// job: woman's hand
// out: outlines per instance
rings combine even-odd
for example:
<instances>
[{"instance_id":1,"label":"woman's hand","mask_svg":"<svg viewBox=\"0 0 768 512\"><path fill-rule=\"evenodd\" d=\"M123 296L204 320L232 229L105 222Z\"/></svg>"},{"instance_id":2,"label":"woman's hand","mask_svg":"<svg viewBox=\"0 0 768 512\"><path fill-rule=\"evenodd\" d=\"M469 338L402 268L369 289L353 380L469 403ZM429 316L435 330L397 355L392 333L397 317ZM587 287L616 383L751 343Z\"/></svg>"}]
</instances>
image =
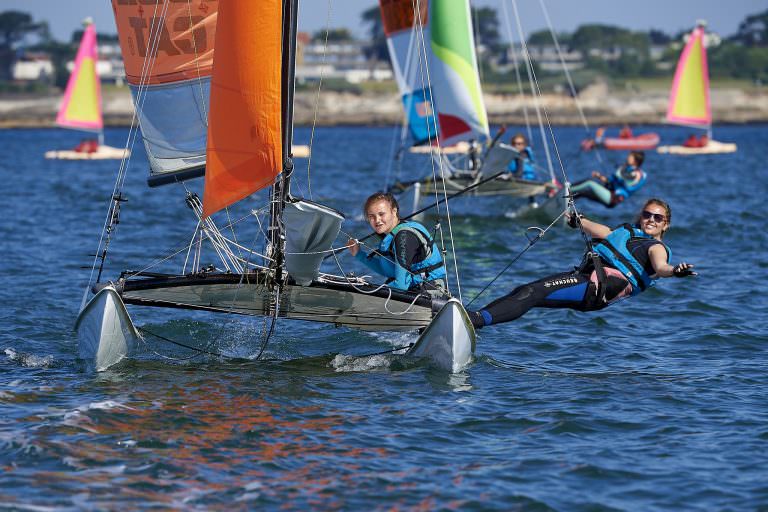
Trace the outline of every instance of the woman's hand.
<instances>
[{"instance_id":1,"label":"woman's hand","mask_svg":"<svg viewBox=\"0 0 768 512\"><path fill-rule=\"evenodd\" d=\"M350 238L346 244L346 246L349 250L352 256L355 257L359 251L360 249L359 242L355 239Z\"/></svg>"},{"instance_id":2,"label":"woman's hand","mask_svg":"<svg viewBox=\"0 0 768 512\"><path fill-rule=\"evenodd\" d=\"M569 227L573 229L577 228L579 223L577 219L584 219L584 214L576 214L570 211L566 213L566 222Z\"/></svg>"},{"instance_id":3,"label":"woman's hand","mask_svg":"<svg viewBox=\"0 0 768 512\"><path fill-rule=\"evenodd\" d=\"M694 276L698 274L692 270L694 265L685 262L681 262L673 268L673 276L681 278L683 277Z\"/></svg>"}]
</instances>

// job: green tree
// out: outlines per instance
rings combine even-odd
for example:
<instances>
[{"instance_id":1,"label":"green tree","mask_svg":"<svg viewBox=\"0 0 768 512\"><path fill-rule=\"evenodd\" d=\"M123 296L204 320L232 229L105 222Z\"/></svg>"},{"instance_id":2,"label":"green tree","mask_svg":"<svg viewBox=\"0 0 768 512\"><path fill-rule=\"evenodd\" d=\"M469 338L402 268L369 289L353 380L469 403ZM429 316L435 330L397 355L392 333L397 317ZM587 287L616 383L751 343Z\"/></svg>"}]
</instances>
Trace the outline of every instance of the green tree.
<instances>
[{"instance_id":1,"label":"green tree","mask_svg":"<svg viewBox=\"0 0 768 512\"><path fill-rule=\"evenodd\" d=\"M32 34L36 34L40 36L45 36L49 33L47 24L34 22L32 16L28 13L17 11L5 11L0 14L0 79L10 79L12 74L11 69L14 59L14 48L16 44L24 40L27 35Z\"/></svg>"},{"instance_id":2,"label":"green tree","mask_svg":"<svg viewBox=\"0 0 768 512\"><path fill-rule=\"evenodd\" d=\"M731 38L747 46L768 46L768 9L764 12L748 16L740 24L737 33Z\"/></svg>"},{"instance_id":3,"label":"green tree","mask_svg":"<svg viewBox=\"0 0 768 512\"><path fill-rule=\"evenodd\" d=\"M342 42L355 40L348 29L344 28L338 28L336 29L329 29L326 35L326 30L321 30L314 33L311 39L316 42L323 42L327 40L329 42Z\"/></svg>"},{"instance_id":4,"label":"green tree","mask_svg":"<svg viewBox=\"0 0 768 512\"><path fill-rule=\"evenodd\" d=\"M379 6L375 6L364 11L360 17L364 25L368 25L369 43L365 49L365 56L369 59L384 61L389 61L388 50Z\"/></svg>"},{"instance_id":5,"label":"green tree","mask_svg":"<svg viewBox=\"0 0 768 512\"><path fill-rule=\"evenodd\" d=\"M550 45L554 44L553 38L551 32L547 29L542 29L529 34L527 43L530 45ZM561 47L566 47L570 44L572 36L567 32L557 33L557 40Z\"/></svg>"},{"instance_id":6,"label":"green tree","mask_svg":"<svg viewBox=\"0 0 768 512\"><path fill-rule=\"evenodd\" d=\"M476 44L485 46L493 54L498 54L504 50L505 46L501 41L499 30L499 22L496 9L487 7L473 8L472 12Z\"/></svg>"}]
</instances>

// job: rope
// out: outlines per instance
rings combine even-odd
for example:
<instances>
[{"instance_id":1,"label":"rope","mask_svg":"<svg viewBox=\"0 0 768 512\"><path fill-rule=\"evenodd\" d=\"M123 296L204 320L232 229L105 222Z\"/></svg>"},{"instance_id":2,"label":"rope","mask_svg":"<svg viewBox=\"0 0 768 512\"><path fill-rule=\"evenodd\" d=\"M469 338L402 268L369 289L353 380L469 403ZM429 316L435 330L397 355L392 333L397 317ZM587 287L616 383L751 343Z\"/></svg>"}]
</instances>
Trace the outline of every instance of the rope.
<instances>
[{"instance_id":1,"label":"rope","mask_svg":"<svg viewBox=\"0 0 768 512\"><path fill-rule=\"evenodd\" d=\"M420 67L422 72L421 74L422 86L425 90L429 90L429 104L434 106L434 100L432 96L432 86L427 59L427 51L424 36L424 31L423 22L420 20L418 31L420 46L420 63L424 63ZM458 264L458 260L456 256L455 244L451 243L452 253L456 279L457 293L460 301L462 295ZM443 162L441 157L439 168L443 186L443 196L447 197L447 189L445 183L445 171ZM454 240L452 229L452 221L448 205L446 203L446 215L448 223L448 228L450 240ZM414 6L416 9L414 16L420 19L421 7L421 0L416 0ZM446 254L446 245L445 240L441 229L440 234L441 253ZM431 117L435 127L438 127L437 114L433 107L431 110ZM437 183L437 174L435 168L434 158L432 158L431 163L433 178ZM440 216L440 212L437 187L435 192L438 220ZM436 129L435 142L438 148L442 147L440 140L439 132ZM448 281L448 274L446 271L446 281L450 287Z\"/></svg>"},{"instance_id":2,"label":"rope","mask_svg":"<svg viewBox=\"0 0 768 512\"><path fill-rule=\"evenodd\" d=\"M537 234L532 238L528 238L529 242L527 246L516 255L490 282L467 303L465 307L468 308L478 298L525 253L539 240L544 236L544 234L562 218L566 211L564 210L547 228L543 229L536 227L530 227L526 230L536 230Z\"/></svg>"}]
</instances>

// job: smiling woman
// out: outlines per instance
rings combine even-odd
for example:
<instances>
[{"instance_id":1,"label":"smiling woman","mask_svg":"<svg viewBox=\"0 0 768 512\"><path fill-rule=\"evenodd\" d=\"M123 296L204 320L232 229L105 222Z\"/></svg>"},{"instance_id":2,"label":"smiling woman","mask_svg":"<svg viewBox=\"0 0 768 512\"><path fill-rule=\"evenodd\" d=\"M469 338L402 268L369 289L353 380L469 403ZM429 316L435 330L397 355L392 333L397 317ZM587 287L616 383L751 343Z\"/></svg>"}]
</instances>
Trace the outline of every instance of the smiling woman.
<instances>
[{"instance_id":1,"label":"smiling woman","mask_svg":"<svg viewBox=\"0 0 768 512\"><path fill-rule=\"evenodd\" d=\"M387 284L392 288L403 290L414 290L421 289L433 295L446 295L447 286L445 266L439 249L430 232L420 223L412 221L402 221L399 216L399 206L392 194L377 192L367 199L363 208L364 214L371 227L380 238L379 247L367 254L360 250L359 240L350 239L347 244L351 254L375 272L388 278Z\"/></svg>"},{"instance_id":2,"label":"smiling woman","mask_svg":"<svg viewBox=\"0 0 768 512\"><path fill-rule=\"evenodd\" d=\"M519 286L509 294L494 301L478 311L469 312L475 328L515 320L534 307L551 308L566 308L581 311L594 311L602 309L622 298L637 295L651 286L661 277L683 277L696 275L691 264L682 262L675 266L670 265L671 249L661 240L671 224L671 209L665 201L656 198L646 201L634 225L625 224L613 230L606 226L575 215L570 216L568 223L574 229L580 224L585 233L593 238L593 248L596 256L585 255L581 265L573 271L551 275L542 279Z\"/></svg>"}]
</instances>

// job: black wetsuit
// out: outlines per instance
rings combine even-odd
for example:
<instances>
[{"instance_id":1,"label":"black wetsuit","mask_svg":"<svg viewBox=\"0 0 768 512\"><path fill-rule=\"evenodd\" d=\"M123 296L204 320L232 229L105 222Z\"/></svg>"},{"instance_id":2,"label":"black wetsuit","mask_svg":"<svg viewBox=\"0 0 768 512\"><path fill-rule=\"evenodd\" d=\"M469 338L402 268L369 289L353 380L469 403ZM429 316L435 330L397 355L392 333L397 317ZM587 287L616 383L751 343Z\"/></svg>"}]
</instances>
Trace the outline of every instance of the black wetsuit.
<instances>
[{"instance_id":1,"label":"black wetsuit","mask_svg":"<svg viewBox=\"0 0 768 512\"><path fill-rule=\"evenodd\" d=\"M522 316L534 307L549 308L566 308L581 311L595 311L605 308L623 292L629 283L621 276L609 275L604 278L601 294L603 298L598 297L598 289L591 276L595 270L591 260L585 259L585 263L570 272L558 273L517 287L510 293L490 303L478 311L470 312L470 317L476 327L512 321ZM650 274L654 274L649 255L649 249L660 241L645 239L639 239L631 242L630 249L635 257L646 269ZM607 262L600 260L604 268L611 268Z\"/></svg>"}]
</instances>

